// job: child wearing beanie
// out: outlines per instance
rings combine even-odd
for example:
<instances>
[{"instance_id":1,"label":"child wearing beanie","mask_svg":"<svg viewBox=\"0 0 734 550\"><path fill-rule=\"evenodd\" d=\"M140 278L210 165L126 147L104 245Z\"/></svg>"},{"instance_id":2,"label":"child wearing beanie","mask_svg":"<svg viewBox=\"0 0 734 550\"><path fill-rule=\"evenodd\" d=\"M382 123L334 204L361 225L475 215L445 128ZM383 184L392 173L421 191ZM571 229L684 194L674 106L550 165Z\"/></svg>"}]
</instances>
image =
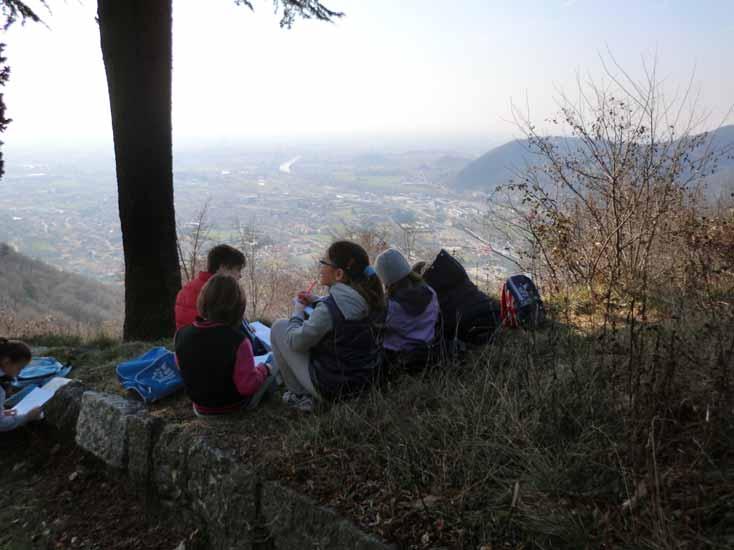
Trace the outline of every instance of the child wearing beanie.
<instances>
[{"instance_id":1,"label":"child wearing beanie","mask_svg":"<svg viewBox=\"0 0 734 550\"><path fill-rule=\"evenodd\" d=\"M389 366L420 367L425 366L430 349L436 338L436 327L440 312L436 292L426 284L418 273L414 272L405 257L397 250L392 248L380 253L375 262L375 271L386 289L387 307L383 345Z\"/></svg>"}]
</instances>

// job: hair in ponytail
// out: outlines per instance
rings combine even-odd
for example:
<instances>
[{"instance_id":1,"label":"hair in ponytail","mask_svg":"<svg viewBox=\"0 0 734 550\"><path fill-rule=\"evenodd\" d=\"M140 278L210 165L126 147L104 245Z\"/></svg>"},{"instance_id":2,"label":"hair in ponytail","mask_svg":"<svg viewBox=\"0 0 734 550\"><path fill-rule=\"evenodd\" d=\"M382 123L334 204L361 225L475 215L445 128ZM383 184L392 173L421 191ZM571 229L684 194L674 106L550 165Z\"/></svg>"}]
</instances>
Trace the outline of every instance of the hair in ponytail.
<instances>
[{"instance_id":1,"label":"hair in ponytail","mask_svg":"<svg viewBox=\"0 0 734 550\"><path fill-rule=\"evenodd\" d=\"M10 340L0 337L0 359L7 358L14 362L24 361L27 362L31 360L31 350L26 344L20 341Z\"/></svg>"},{"instance_id":2,"label":"hair in ponytail","mask_svg":"<svg viewBox=\"0 0 734 550\"><path fill-rule=\"evenodd\" d=\"M327 254L328 258L334 265L343 270L346 276L345 283L350 285L364 298L368 305L371 313L381 312L385 308L384 291L382 285L370 265L368 253L359 244L349 241L336 241L329 247Z\"/></svg>"}]
</instances>

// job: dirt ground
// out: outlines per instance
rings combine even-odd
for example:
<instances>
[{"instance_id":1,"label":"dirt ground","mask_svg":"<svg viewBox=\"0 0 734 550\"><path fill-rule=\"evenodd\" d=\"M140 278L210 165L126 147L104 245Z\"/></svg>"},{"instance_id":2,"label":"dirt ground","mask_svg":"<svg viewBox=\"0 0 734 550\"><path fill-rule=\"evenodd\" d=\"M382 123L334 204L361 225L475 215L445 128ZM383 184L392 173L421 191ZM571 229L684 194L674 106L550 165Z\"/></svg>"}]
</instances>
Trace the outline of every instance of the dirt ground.
<instances>
[{"instance_id":1,"label":"dirt ground","mask_svg":"<svg viewBox=\"0 0 734 550\"><path fill-rule=\"evenodd\" d=\"M130 484L114 478L114 474L93 458L85 454L73 445L62 445L56 442L51 428L39 424L0 435L0 550L86 549L123 550L174 550L184 541L188 549L198 545L190 542L198 537L193 526L180 524L173 518L147 504L144 495L136 494Z\"/></svg>"}]
</instances>

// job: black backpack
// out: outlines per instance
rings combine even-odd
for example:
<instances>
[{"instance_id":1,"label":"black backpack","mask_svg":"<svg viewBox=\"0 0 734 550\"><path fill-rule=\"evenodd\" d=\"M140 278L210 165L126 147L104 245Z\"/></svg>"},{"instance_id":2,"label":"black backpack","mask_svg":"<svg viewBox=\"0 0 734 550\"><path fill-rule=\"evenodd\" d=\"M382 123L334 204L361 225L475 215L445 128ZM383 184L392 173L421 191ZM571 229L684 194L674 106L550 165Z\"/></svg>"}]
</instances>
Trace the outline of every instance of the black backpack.
<instances>
[{"instance_id":1,"label":"black backpack","mask_svg":"<svg viewBox=\"0 0 734 550\"><path fill-rule=\"evenodd\" d=\"M466 271L459 261L446 251L442 249L434 261L423 274L425 282L433 288L437 295L441 311L444 338L451 340L455 338L471 344L484 344L490 341L500 324L500 310L499 303L480 290L470 279Z\"/></svg>"}]
</instances>

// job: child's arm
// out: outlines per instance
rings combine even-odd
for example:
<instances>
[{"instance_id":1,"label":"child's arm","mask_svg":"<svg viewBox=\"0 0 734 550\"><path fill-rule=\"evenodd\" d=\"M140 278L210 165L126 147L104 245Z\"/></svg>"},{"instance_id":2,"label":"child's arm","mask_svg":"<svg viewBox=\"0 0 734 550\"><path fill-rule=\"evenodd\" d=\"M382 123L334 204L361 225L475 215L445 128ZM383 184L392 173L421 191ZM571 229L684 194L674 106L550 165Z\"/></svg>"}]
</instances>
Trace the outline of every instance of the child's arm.
<instances>
[{"instance_id":1,"label":"child's arm","mask_svg":"<svg viewBox=\"0 0 734 550\"><path fill-rule=\"evenodd\" d=\"M289 347L294 351L300 352L304 352L309 350L321 341L321 339L333 328L333 323L327 306L322 303L318 303L307 320L304 320L302 316L292 315L287 328L286 336Z\"/></svg>"},{"instance_id":2,"label":"child's arm","mask_svg":"<svg viewBox=\"0 0 734 550\"><path fill-rule=\"evenodd\" d=\"M269 373L267 366L260 364L255 366L252 347L249 339L244 338L236 353L235 364L233 371L233 380L239 393L244 396L251 396L255 394L265 381Z\"/></svg>"},{"instance_id":3,"label":"child's arm","mask_svg":"<svg viewBox=\"0 0 734 550\"><path fill-rule=\"evenodd\" d=\"M29 414L19 415L13 413L15 412L6 411L4 407L5 399L6 395L4 389L0 386L0 432L10 431L23 425L30 421Z\"/></svg>"}]
</instances>

